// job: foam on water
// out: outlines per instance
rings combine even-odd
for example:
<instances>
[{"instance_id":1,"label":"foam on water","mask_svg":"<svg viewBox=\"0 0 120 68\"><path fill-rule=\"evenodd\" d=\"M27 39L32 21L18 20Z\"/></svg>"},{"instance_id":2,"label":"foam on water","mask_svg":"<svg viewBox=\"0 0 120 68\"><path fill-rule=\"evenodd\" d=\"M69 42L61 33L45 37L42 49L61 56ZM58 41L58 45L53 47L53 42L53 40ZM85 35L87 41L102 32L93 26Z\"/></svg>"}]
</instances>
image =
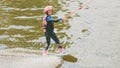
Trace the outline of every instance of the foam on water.
<instances>
[{"instance_id":1,"label":"foam on water","mask_svg":"<svg viewBox=\"0 0 120 68\"><path fill-rule=\"evenodd\" d=\"M61 59L58 57L50 55L52 56L43 56L41 55L39 50L33 50L21 48L14 48L12 49L4 49L0 50L0 61L3 61L1 62L0 63L0 68L54 68L58 65L61 64Z\"/></svg>"}]
</instances>

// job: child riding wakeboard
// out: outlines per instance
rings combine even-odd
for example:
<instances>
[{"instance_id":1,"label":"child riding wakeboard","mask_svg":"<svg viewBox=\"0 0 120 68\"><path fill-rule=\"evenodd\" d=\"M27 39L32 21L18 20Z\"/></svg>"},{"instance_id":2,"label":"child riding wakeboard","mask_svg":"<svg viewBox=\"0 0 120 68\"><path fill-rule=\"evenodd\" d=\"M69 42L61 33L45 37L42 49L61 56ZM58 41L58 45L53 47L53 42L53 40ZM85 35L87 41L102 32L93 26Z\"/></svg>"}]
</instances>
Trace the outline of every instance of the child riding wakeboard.
<instances>
[{"instance_id":1,"label":"child riding wakeboard","mask_svg":"<svg viewBox=\"0 0 120 68\"><path fill-rule=\"evenodd\" d=\"M43 51L43 54L47 54L48 53L48 49L50 45L50 39L52 38L58 46L58 50L60 54L61 53L63 52L62 45L59 40L54 31L54 23L57 23L64 20L65 19L60 18L56 20L55 20L51 17L53 9L53 7L51 6L46 6L44 9L45 17L44 15L43 21L44 29L43 30L45 34L47 45Z\"/></svg>"}]
</instances>

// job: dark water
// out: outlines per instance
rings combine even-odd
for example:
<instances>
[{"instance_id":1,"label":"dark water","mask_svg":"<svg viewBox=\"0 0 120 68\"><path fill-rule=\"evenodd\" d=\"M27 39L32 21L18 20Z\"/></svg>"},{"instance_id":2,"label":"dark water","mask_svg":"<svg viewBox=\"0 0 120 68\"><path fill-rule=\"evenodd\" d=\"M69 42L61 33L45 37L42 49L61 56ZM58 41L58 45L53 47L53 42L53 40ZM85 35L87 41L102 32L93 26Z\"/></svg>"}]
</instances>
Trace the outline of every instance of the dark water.
<instances>
[{"instance_id":1,"label":"dark water","mask_svg":"<svg viewBox=\"0 0 120 68\"><path fill-rule=\"evenodd\" d=\"M53 13L54 13L54 17L56 18L59 16L56 16L57 12L61 10L63 11L65 10L62 10L61 4L59 4L58 0L26 0L1 0L0 3L0 35L0 42L1 46L8 46L4 48L14 48L18 47L34 49L38 49L43 48L46 44L46 42L44 36L42 25L42 18L44 14L43 12L43 8L48 5L50 5L54 6L55 9ZM69 37L65 31L66 29L67 31L70 27L70 26L66 21L65 23L61 23L55 24L55 31L57 35L61 41L62 44L63 42L64 48L68 48L71 43L67 41L72 37L70 35ZM52 40L51 50L55 50L56 47L53 41Z\"/></svg>"},{"instance_id":2,"label":"dark water","mask_svg":"<svg viewBox=\"0 0 120 68\"><path fill-rule=\"evenodd\" d=\"M55 19L61 17L62 17L66 14L68 10L63 8L62 9L62 5L66 5L67 4L63 1L53 0L49 1L51 0L3 0L1 1L0 2L0 35L0 49L13 48L26 48L30 49L37 50L43 49L46 45L46 42L43 30L42 23L42 19L44 15L43 10L44 7L48 5L50 5L54 6L53 16ZM72 34L69 34L69 28L71 27L68 20L64 22L62 22L55 24L55 31L62 44L64 45L63 48L65 49L70 47L73 43L73 42L69 40L71 40ZM77 58L73 56L67 56L63 58L63 59L68 62L77 62ZM57 47L54 42L55 41L50 41L52 42L49 50L51 51L55 51L57 48ZM64 12L63 14L58 12Z\"/></svg>"}]
</instances>

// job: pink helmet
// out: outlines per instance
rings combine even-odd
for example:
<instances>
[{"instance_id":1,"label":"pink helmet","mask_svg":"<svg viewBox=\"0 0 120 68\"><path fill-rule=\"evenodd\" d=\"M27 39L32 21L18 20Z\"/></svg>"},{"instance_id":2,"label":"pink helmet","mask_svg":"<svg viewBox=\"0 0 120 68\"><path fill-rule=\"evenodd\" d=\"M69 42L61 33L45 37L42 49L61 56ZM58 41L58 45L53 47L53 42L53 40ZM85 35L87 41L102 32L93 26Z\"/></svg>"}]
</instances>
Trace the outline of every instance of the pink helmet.
<instances>
[{"instance_id":1,"label":"pink helmet","mask_svg":"<svg viewBox=\"0 0 120 68\"><path fill-rule=\"evenodd\" d=\"M44 12L48 12L46 11L51 10L54 8L51 6L47 6L44 8Z\"/></svg>"}]
</instances>

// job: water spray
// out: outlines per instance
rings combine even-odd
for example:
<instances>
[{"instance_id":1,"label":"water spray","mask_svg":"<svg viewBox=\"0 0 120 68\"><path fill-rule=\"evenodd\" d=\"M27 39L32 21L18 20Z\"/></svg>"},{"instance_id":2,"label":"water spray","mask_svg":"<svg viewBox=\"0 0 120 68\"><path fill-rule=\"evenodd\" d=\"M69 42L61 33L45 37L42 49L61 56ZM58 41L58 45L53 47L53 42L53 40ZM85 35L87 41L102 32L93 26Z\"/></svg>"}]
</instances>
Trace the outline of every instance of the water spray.
<instances>
[{"instance_id":1,"label":"water spray","mask_svg":"<svg viewBox=\"0 0 120 68\"><path fill-rule=\"evenodd\" d=\"M87 6L95 0L91 0L85 4L80 5L77 9L69 13L62 18L65 19L69 17L73 14L77 12L77 11L82 9L82 8ZM79 1L80 3L80 0Z\"/></svg>"}]
</instances>

